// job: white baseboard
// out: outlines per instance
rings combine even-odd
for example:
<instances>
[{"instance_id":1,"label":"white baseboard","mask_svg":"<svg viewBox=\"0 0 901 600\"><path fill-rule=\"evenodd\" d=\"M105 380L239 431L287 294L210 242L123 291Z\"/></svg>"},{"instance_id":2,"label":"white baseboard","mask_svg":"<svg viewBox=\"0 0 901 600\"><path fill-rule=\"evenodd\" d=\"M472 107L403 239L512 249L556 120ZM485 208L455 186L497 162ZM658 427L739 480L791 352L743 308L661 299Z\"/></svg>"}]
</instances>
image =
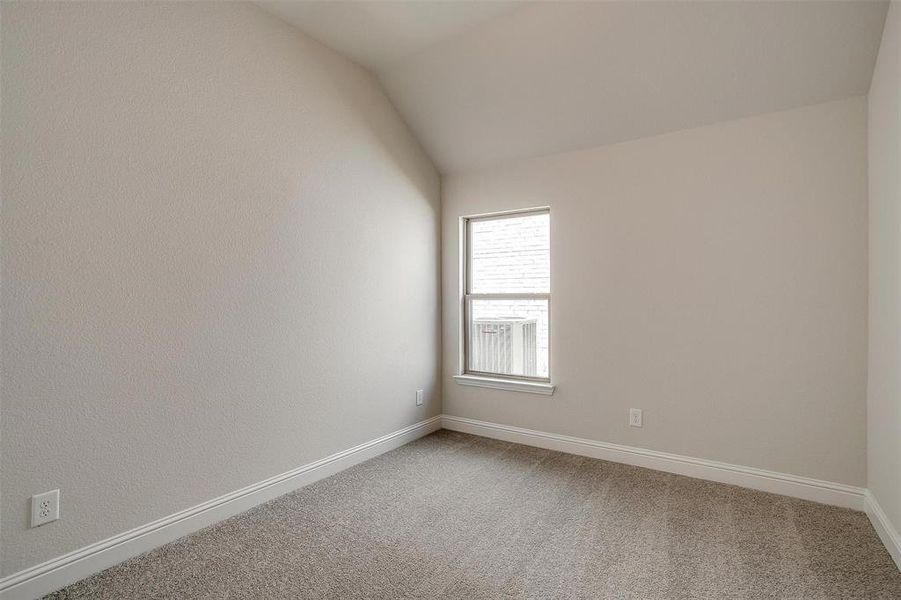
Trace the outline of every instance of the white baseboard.
<instances>
[{"instance_id":1,"label":"white baseboard","mask_svg":"<svg viewBox=\"0 0 901 600\"><path fill-rule=\"evenodd\" d=\"M709 460L549 433L448 415L442 415L442 427L448 429L511 442L642 467L784 495L859 510L864 510L864 488Z\"/></svg>"},{"instance_id":2,"label":"white baseboard","mask_svg":"<svg viewBox=\"0 0 901 600\"><path fill-rule=\"evenodd\" d=\"M0 579L0 600L32 600L118 563L289 492L329 476L437 430L441 428L441 417L437 416L308 464L150 523Z\"/></svg>"},{"instance_id":3,"label":"white baseboard","mask_svg":"<svg viewBox=\"0 0 901 600\"><path fill-rule=\"evenodd\" d=\"M868 489L865 495L865 510L878 535L890 554L896 565L901 571L901 535L888 518L875 498Z\"/></svg>"},{"instance_id":4,"label":"white baseboard","mask_svg":"<svg viewBox=\"0 0 901 600\"><path fill-rule=\"evenodd\" d=\"M858 487L714 461L526 429L447 415L440 415L193 507L0 579L0 600L31 600L130 558L251 508L259 504L324 478L442 428L538 447L643 467L790 496L822 503L866 511L878 534L897 564L901 569L901 538L869 491Z\"/></svg>"}]
</instances>

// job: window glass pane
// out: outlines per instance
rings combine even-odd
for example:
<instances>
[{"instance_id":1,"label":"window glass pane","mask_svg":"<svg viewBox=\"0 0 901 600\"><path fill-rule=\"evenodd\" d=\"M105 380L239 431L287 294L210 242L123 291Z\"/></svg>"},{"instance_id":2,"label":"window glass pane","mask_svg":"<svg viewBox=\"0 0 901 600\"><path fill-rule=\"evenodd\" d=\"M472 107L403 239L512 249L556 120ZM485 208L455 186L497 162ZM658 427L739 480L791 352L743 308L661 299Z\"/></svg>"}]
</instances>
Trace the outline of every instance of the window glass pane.
<instances>
[{"instance_id":1,"label":"window glass pane","mask_svg":"<svg viewBox=\"0 0 901 600\"><path fill-rule=\"evenodd\" d=\"M470 221L471 293L550 293L549 234L549 213L539 213L509 217Z\"/></svg>"},{"instance_id":2,"label":"window glass pane","mask_svg":"<svg viewBox=\"0 0 901 600\"><path fill-rule=\"evenodd\" d=\"M548 301L544 299L473 299L469 301L470 329L468 352L470 371L548 378Z\"/></svg>"}]
</instances>

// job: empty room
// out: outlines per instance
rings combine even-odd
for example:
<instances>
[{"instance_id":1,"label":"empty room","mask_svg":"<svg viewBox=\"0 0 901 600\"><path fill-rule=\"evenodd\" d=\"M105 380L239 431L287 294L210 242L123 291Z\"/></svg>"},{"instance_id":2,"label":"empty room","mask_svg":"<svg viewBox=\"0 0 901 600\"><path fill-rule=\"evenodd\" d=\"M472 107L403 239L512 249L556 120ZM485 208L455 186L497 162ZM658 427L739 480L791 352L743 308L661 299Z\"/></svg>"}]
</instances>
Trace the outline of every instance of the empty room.
<instances>
[{"instance_id":1,"label":"empty room","mask_svg":"<svg viewBox=\"0 0 901 600\"><path fill-rule=\"evenodd\" d=\"M901 0L559 0L75 1L0 0L0 600L526 599L643 600L734 599L901 600Z\"/></svg>"}]
</instances>

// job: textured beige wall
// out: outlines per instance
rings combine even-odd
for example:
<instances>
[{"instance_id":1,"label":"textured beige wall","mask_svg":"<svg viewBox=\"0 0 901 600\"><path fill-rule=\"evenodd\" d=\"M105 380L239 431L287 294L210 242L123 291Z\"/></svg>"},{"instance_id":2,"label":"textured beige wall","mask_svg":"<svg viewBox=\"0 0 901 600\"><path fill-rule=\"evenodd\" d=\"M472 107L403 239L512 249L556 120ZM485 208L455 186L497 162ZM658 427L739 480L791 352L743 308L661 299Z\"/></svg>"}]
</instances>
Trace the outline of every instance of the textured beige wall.
<instances>
[{"instance_id":1,"label":"textured beige wall","mask_svg":"<svg viewBox=\"0 0 901 600\"><path fill-rule=\"evenodd\" d=\"M901 32L901 6L894 2L888 12L880 51L869 96L869 241L869 372L867 410L868 472L868 487L897 530L901 532L901 348L898 341L901 336L901 151Z\"/></svg>"},{"instance_id":2,"label":"textured beige wall","mask_svg":"<svg viewBox=\"0 0 901 600\"><path fill-rule=\"evenodd\" d=\"M857 98L744 119L611 146L525 161L499 168L446 177L443 183L444 413L858 485L866 484L865 452L867 317L867 135L865 98ZM553 397L458 386L451 378L458 365L458 251L458 218L463 215L542 205L551 206L552 289L551 342L552 380L559 386ZM644 428L627 427L628 407L644 408Z\"/></svg>"},{"instance_id":3,"label":"textured beige wall","mask_svg":"<svg viewBox=\"0 0 901 600\"><path fill-rule=\"evenodd\" d=\"M439 178L369 74L252 5L235 3L2 3L2 574L7 574L414 423L439 412ZM26 529L29 495L59 487L62 494L62 520L36 529ZM415 407L415 389L427 389L427 404Z\"/></svg>"}]
</instances>

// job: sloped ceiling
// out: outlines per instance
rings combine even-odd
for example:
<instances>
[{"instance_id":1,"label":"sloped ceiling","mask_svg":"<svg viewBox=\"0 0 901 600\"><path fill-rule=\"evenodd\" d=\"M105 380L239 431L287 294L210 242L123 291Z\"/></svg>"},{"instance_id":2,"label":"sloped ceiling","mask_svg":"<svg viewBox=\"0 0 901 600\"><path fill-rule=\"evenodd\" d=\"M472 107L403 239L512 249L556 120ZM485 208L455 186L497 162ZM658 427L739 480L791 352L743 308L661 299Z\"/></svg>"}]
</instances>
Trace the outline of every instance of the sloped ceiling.
<instances>
[{"instance_id":1,"label":"sloped ceiling","mask_svg":"<svg viewBox=\"0 0 901 600\"><path fill-rule=\"evenodd\" d=\"M315 38L372 70L442 173L464 171L516 159L618 142L768 112L865 94L869 86L887 7L886 2L813 0L765 2L655 2L629 1L593 2L351 2L259 3Z\"/></svg>"},{"instance_id":2,"label":"sloped ceiling","mask_svg":"<svg viewBox=\"0 0 901 600\"><path fill-rule=\"evenodd\" d=\"M375 72L386 68L396 61L407 58L440 41L471 29L480 23L505 13L522 4L522 0L485 0L481 1L461 0L376 0L358 1L330 0L326 1L286 0L263 0L256 3L269 12L296 26L312 37Z\"/></svg>"}]
</instances>

